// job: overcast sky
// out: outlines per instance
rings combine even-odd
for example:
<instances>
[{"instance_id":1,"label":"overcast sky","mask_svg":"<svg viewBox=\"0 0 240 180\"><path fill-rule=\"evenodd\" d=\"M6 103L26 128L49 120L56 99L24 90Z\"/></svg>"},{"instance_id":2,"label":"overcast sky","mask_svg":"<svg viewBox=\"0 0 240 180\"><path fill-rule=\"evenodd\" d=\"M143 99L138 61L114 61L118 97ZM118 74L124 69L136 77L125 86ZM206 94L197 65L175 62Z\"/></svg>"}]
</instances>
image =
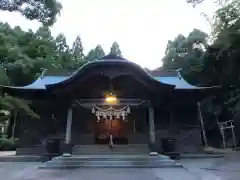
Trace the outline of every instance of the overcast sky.
<instances>
[{"instance_id":1,"label":"overcast sky","mask_svg":"<svg viewBox=\"0 0 240 180\"><path fill-rule=\"evenodd\" d=\"M118 41L124 57L145 67L152 69L161 65L161 59L164 55L165 48L168 40L174 39L179 33L186 35L195 28L200 29L208 33L212 30L209 24L201 14L201 12L204 12L211 16L213 11L213 4L203 4L195 9L184 0L62 0L63 9L60 16L52 29L52 33L55 37L59 33L64 33L70 46L78 34L81 36L86 53L92 48L94 48L97 44L101 44L107 54L113 41ZM19 25L25 30L31 28L35 30L39 27L39 23L27 20L17 13L0 12L0 20L8 23L13 26Z\"/></svg>"}]
</instances>

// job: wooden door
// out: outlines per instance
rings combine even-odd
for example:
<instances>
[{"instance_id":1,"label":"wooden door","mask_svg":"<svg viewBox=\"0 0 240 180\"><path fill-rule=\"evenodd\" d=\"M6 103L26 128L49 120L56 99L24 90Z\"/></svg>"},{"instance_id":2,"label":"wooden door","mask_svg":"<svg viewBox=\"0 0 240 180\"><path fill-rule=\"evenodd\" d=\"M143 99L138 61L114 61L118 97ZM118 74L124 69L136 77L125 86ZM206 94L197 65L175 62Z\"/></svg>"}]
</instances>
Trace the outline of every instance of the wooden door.
<instances>
[{"instance_id":1,"label":"wooden door","mask_svg":"<svg viewBox=\"0 0 240 180\"><path fill-rule=\"evenodd\" d=\"M108 143L109 134L111 133L113 136L115 143L119 143L121 140L123 144L125 140L127 144L128 132L128 122L120 119L106 120L108 119L103 119L98 122L96 122L95 131L95 136L98 142L107 143Z\"/></svg>"}]
</instances>

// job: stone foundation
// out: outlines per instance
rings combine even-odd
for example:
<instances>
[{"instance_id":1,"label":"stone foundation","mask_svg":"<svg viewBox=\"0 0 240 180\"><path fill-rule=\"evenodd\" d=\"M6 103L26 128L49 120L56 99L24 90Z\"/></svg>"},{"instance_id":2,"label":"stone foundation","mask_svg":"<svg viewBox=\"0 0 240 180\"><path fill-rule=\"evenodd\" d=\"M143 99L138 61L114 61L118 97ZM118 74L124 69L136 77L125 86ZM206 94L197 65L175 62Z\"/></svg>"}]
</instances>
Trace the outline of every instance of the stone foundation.
<instances>
[{"instance_id":1,"label":"stone foundation","mask_svg":"<svg viewBox=\"0 0 240 180\"><path fill-rule=\"evenodd\" d=\"M16 151L16 155L20 156L23 155L33 155L40 156L44 155L46 151L45 152L45 148L41 145L37 145L39 146L34 146L26 148L17 148Z\"/></svg>"}]
</instances>

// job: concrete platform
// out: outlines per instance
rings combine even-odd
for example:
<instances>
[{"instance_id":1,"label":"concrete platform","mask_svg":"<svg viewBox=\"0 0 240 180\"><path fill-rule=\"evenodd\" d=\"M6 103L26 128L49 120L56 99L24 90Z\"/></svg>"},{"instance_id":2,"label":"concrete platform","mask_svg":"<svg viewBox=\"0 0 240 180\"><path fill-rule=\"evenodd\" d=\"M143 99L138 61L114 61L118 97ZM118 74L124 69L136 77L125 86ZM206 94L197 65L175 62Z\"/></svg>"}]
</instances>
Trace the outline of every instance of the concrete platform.
<instances>
[{"instance_id":1,"label":"concrete platform","mask_svg":"<svg viewBox=\"0 0 240 180\"><path fill-rule=\"evenodd\" d=\"M29 155L16 155L16 151L0 151L0 162L40 162L42 161L42 157L41 156Z\"/></svg>"},{"instance_id":2,"label":"concrete platform","mask_svg":"<svg viewBox=\"0 0 240 180\"><path fill-rule=\"evenodd\" d=\"M140 168L97 168L63 169L40 169L38 168L41 163L32 162L30 163L18 163L8 162L0 163L1 180L63 180L94 180L98 179L111 180L172 180L239 180L240 174L240 169L235 172L231 171L227 171L205 170L204 168L210 167L214 164L219 163L219 159L213 158L215 159L196 159L188 160L190 159L179 160L180 163L183 164L184 168ZM231 164L232 159L229 160L227 165L231 168ZM240 163L238 158L235 163ZM227 161L221 161L224 163Z\"/></svg>"},{"instance_id":3,"label":"concrete platform","mask_svg":"<svg viewBox=\"0 0 240 180\"><path fill-rule=\"evenodd\" d=\"M217 158L222 158L226 156L223 154L213 154L203 153L199 154L195 153L197 154L192 153L194 154L187 153L183 153L182 155L181 153L179 158L182 159L202 159Z\"/></svg>"},{"instance_id":4,"label":"concrete platform","mask_svg":"<svg viewBox=\"0 0 240 180\"><path fill-rule=\"evenodd\" d=\"M42 161L42 157L38 156L3 156L1 157L0 158L0 162L40 162Z\"/></svg>"}]
</instances>

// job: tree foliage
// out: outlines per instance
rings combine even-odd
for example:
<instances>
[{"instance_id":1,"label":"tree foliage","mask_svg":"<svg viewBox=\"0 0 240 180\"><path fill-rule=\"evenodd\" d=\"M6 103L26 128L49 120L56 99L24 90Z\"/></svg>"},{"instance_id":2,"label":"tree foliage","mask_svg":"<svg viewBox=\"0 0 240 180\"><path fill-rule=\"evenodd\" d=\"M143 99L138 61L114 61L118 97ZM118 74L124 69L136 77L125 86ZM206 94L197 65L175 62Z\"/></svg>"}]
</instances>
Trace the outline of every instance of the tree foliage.
<instances>
[{"instance_id":1,"label":"tree foliage","mask_svg":"<svg viewBox=\"0 0 240 180\"><path fill-rule=\"evenodd\" d=\"M72 53L73 57L77 63L78 62L83 61L85 58L84 51L82 43L80 36L77 36L75 41L73 42L72 49Z\"/></svg>"},{"instance_id":2,"label":"tree foliage","mask_svg":"<svg viewBox=\"0 0 240 180\"><path fill-rule=\"evenodd\" d=\"M31 102L7 95L4 95L0 100L0 107L6 111L12 112L15 111L19 113L24 113L35 118L39 118L39 117L30 107Z\"/></svg>"},{"instance_id":3,"label":"tree foliage","mask_svg":"<svg viewBox=\"0 0 240 180\"><path fill-rule=\"evenodd\" d=\"M88 61L99 59L105 55L105 53L101 45L97 45L94 49L90 50L85 56L84 49L80 36L77 36L71 47L68 44L64 34L59 34L55 37L52 36L49 26L42 25L35 33L31 30L23 31L19 26L11 28L9 24L0 22L0 85L21 86L32 83L42 73L43 69L54 70L76 70ZM31 108L31 102L6 95L4 96L0 96L0 123L5 121L12 117L15 120L13 125L15 128L17 115L25 114L34 118L38 117ZM12 136L14 137L15 132L13 129Z\"/></svg>"},{"instance_id":4,"label":"tree foliage","mask_svg":"<svg viewBox=\"0 0 240 180\"><path fill-rule=\"evenodd\" d=\"M203 3L205 1L211 1L218 4L222 4L222 3L230 1L231 0L187 0L187 3L194 5L192 6L194 7L199 4Z\"/></svg>"},{"instance_id":5,"label":"tree foliage","mask_svg":"<svg viewBox=\"0 0 240 180\"><path fill-rule=\"evenodd\" d=\"M173 70L181 69L181 72L193 83L197 81L200 85L202 80L203 76L198 76L202 69L206 48L208 47L207 42L208 35L200 30L195 29L186 37L180 34L173 41L169 40L165 51L165 55L162 60L163 64L163 68L168 69L175 69Z\"/></svg>"},{"instance_id":6,"label":"tree foliage","mask_svg":"<svg viewBox=\"0 0 240 180\"><path fill-rule=\"evenodd\" d=\"M31 30L25 32L19 27L12 28L6 23L0 23L0 61L1 65L0 78L0 83L7 85L15 85L19 86L28 84L30 83L39 76L43 69L54 70L59 69L72 70L77 69L89 60L98 59L105 55L105 54L101 46L99 45L95 48L89 52L87 56L84 55L83 46L80 36L77 36L72 46L69 46L65 37L64 34L60 34L55 37L52 36L50 29L46 26L41 26L35 33Z\"/></svg>"},{"instance_id":7,"label":"tree foliage","mask_svg":"<svg viewBox=\"0 0 240 180\"><path fill-rule=\"evenodd\" d=\"M186 37L180 34L174 40L168 41L164 58L162 60L163 64L163 68L177 69L181 69L181 72L189 82L201 85L209 86L214 85L220 85L228 88L219 95L215 95L207 98L202 102L202 111L203 109L207 118L206 125L207 129L212 131L212 127L217 128L216 121L224 121L232 119L234 120L237 127L237 131L240 132L240 70L239 72L240 63L240 0L222 0L217 2L219 7L215 13L213 20L212 27L213 30L209 36L205 33L195 29ZM203 0L189 0L186 2L196 5L203 2ZM239 138L240 140L240 133L237 133ZM212 113L212 117L208 115ZM216 124L213 126L213 121Z\"/></svg>"},{"instance_id":8,"label":"tree foliage","mask_svg":"<svg viewBox=\"0 0 240 180\"><path fill-rule=\"evenodd\" d=\"M15 12L13 11L19 12L27 18L31 20L33 20L35 19L41 22L45 25L51 25L55 22L57 14L58 15L59 14L62 7L60 3L55 0L1 0L0 3L0 9L6 11Z\"/></svg>"},{"instance_id":9,"label":"tree foliage","mask_svg":"<svg viewBox=\"0 0 240 180\"><path fill-rule=\"evenodd\" d=\"M121 57L122 56L122 52L121 52L119 44L116 42L114 42L111 47L110 49L110 53L109 54L114 56L118 56Z\"/></svg>"},{"instance_id":10,"label":"tree foliage","mask_svg":"<svg viewBox=\"0 0 240 180\"><path fill-rule=\"evenodd\" d=\"M95 48L90 50L86 57L87 62L88 61L91 61L99 59L103 57L104 55L105 57L105 53L102 47L100 46L102 45L97 45Z\"/></svg>"}]
</instances>

